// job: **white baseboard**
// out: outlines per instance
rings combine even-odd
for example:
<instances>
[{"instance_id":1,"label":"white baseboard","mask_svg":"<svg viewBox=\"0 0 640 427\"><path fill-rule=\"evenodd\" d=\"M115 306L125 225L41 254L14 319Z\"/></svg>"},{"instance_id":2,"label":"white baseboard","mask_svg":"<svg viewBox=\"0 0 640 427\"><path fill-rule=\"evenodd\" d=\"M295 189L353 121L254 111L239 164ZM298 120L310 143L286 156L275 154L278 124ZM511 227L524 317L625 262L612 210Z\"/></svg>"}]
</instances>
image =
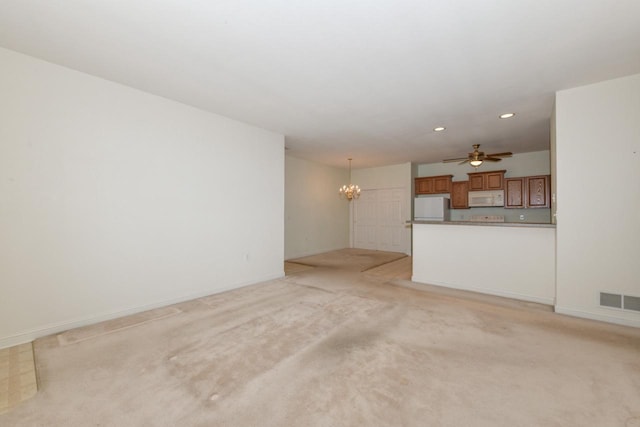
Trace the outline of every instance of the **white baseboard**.
<instances>
[{"instance_id":1,"label":"white baseboard","mask_svg":"<svg viewBox=\"0 0 640 427\"><path fill-rule=\"evenodd\" d=\"M553 298L541 297L506 291L502 291L490 289L474 287L461 286L443 282L417 280L412 276L411 280L416 283L421 283L454 289L474 292L519 300L553 306L555 302Z\"/></svg>"},{"instance_id":2,"label":"white baseboard","mask_svg":"<svg viewBox=\"0 0 640 427\"><path fill-rule=\"evenodd\" d=\"M575 309L558 306L555 306L555 313L576 317L616 324L626 326L640 328L640 319L631 319L614 316L606 314L596 313Z\"/></svg>"},{"instance_id":3,"label":"white baseboard","mask_svg":"<svg viewBox=\"0 0 640 427\"><path fill-rule=\"evenodd\" d=\"M43 325L39 327L10 336L0 338L0 349L14 346L34 341L36 339L68 330L85 326L154 309L228 291L284 277L284 271L264 277L255 281L230 285L215 289L185 295L167 300L158 301L143 305L87 317Z\"/></svg>"}]
</instances>

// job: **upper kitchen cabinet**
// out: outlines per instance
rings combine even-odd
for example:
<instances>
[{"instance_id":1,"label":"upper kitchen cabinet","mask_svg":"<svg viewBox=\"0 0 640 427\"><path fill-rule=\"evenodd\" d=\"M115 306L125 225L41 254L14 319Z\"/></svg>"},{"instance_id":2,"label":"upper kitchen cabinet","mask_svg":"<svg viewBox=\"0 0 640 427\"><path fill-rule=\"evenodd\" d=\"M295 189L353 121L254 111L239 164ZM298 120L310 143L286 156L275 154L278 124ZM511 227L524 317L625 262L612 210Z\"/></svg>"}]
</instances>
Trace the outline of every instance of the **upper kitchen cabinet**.
<instances>
[{"instance_id":1,"label":"upper kitchen cabinet","mask_svg":"<svg viewBox=\"0 0 640 427\"><path fill-rule=\"evenodd\" d=\"M415 178L415 195L430 194L443 194L451 192L451 187L452 179L453 175L443 175L439 176L422 177Z\"/></svg>"},{"instance_id":2,"label":"upper kitchen cabinet","mask_svg":"<svg viewBox=\"0 0 640 427\"><path fill-rule=\"evenodd\" d=\"M546 208L550 207L550 176L545 175L543 176L532 176L526 178L527 190L527 207L534 208Z\"/></svg>"},{"instance_id":3,"label":"upper kitchen cabinet","mask_svg":"<svg viewBox=\"0 0 640 427\"><path fill-rule=\"evenodd\" d=\"M505 208L550 208L550 175L542 175L540 176L534 176L515 178L509 178L505 179L506 193Z\"/></svg>"},{"instance_id":4,"label":"upper kitchen cabinet","mask_svg":"<svg viewBox=\"0 0 640 427\"><path fill-rule=\"evenodd\" d=\"M504 189L504 175L507 170L501 170L497 171L468 173L469 179L469 191L496 190L500 190Z\"/></svg>"},{"instance_id":5,"label":"upper kitchen cabinet","mask_svg":"<svg viewBox=\"0 0 640 427\"><path fill-rule=\"evenodd\" d=\"M526 185L525 178L506 178L505 181L505 208L524 208L526 199Z\"/></svg>"},{"instance_id":6,"label":"upper kitchen cabinet","mask_svg":"<svg viewBox=\"0 0 640 427\"><path fill-rule=\"evenodd\" d=\"M469 181L456 181L452 182L451 193L451 209L469 209L468 193L468 189Z\"/></svg>"}]
</instances>

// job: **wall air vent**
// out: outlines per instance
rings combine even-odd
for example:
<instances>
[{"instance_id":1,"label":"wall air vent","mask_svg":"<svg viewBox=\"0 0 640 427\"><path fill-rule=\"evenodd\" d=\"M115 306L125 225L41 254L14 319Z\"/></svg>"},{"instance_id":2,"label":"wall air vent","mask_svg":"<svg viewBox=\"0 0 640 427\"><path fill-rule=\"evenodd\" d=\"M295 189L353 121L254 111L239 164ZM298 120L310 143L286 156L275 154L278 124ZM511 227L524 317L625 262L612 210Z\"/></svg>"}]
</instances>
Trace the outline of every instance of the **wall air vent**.
<instances>
[{"instance_id":1,"label":"wall air vent","mask_svg":"<svg viewBox=\"0 0 640 427\"><path fill-rule=\"evenodd\" d=\"M599 302L600 306L605 307L621 309L626 310L636 311L640 312L640 297L636 296L630 296L628 295L600 292L599 297Z\"/></svg>"},{"instance_id":2,"label":"wall air vent","mask_svg":"<svg viewBox=\"0 0 640 427\"><path fill-rule=\"evenodd\" d=\"M630 310L639 311L640 313L640 297L624 295L624 297L623 302L624 300L623 308L626 310Z\"/></svg>"},{"instance_id":3,"label":"wall air vent","mask_svg":"<svg viewBox=\"0 0 640 427\"><path fill-rule=\"evenodd\" d=\"M600 305L606 307L618 308L622 308L622 295L609 293L600 292Z\"/></svg>"}]
</instances>

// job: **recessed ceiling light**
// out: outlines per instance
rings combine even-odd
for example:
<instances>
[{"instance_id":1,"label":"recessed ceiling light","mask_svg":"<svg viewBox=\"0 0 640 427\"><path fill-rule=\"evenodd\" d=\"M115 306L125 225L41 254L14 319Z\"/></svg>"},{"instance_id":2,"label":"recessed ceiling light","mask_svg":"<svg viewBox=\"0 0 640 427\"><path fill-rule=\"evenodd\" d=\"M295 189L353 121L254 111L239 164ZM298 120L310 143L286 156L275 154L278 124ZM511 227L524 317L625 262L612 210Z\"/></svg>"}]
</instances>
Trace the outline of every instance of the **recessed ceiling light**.
<instances>
[{"instance_id":1,"label":"recessed ceiling light","mask_svg":"<svg viewBox=\"0 0 640 427\"><path fill-rule=\"evenodd\" d=\"M504 113L499 116L499 118L503 119L510 118L515 116L515 113Z\"/></svg>"},{"instance_id":2,"label":"recessed ceiling light","mask_svg":"<svg viewBox=\"0 0 640 427\"><path fill-rule=\"evenodd\" d=\"M441 126L439 127L435 127L433 130L436 132L444 131L446 128Z\"/></svg>"}]
</instances>

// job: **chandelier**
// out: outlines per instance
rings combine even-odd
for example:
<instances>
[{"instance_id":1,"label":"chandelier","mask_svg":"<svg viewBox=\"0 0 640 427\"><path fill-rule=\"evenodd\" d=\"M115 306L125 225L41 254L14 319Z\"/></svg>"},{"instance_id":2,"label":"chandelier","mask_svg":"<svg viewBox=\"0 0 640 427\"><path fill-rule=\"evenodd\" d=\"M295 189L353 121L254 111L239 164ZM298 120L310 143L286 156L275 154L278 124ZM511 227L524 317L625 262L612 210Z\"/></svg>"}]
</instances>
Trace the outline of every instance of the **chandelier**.
<instances>
[{"instance_id":1,"label":"chandelier","mask_svg":"<svg viewBox=\"0 0 640 427\"><path fill-rule=\"evenodd\" d=\"M361 191L358 185L351 184L351 163L352 159L349 157L349 185L343 185L339 190L340 195L346 197L350 201L359 197Z\"/></svg>"}]
</instances>

